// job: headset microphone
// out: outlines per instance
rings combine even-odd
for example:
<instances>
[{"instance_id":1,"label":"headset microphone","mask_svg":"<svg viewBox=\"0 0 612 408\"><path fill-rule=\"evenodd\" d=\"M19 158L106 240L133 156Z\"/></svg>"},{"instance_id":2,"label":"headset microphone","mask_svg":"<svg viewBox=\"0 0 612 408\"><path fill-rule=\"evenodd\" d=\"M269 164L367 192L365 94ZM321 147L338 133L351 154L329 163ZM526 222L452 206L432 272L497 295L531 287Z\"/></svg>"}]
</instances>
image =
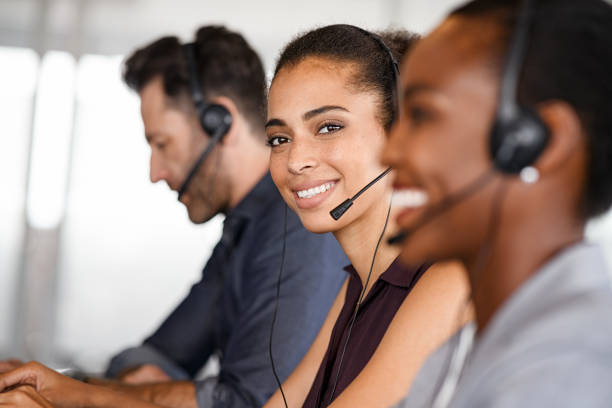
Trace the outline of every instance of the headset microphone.
<instances>
[{"instance_id":1,"label":"headset microphone","mask_svg":"<svg viewBox=\"0 0 612 408\"><path fill-rule=\"evenodd\" d=\"M398 105L398 89L399 66L390 48L389 48L381 37L362 28L350 25L342 25L350 29L358 31L373 40L388 57L391 65L391 98L392 102L391 117L391 123L393 123L397 117ZM351 198L349 198L333 209L330 214L334 220L338 220L352 205L355 200L364 192L390 172L391 168L389 167Z\"/></svg>"},{"instance_id":2,"label":"headset microphone","mask_svg":"<svg viewBox=\"0 0 612 408\"><path fill-rule=\"evenodd\" d=\"M364 187L352 197L347 199L339 205L329 212L334 220L338 220L353 204L354 201L361 195L391 171L391 167L389 167Z\"/></svg>"},{"instance_id":3,"label":"headset microphone","mask_svg":"<svg viewBox=\"0 0 612 408\"><path fill-rule=\"evenodd\" d=\"M192 167L190 171L178 191L178 199L180 200L183 195L187 190L193 178L199 169L201 165L212 151L215 146L221 139L224 135L223 129L221 129L215 133L204 150L200 155Z\"/></svg>"},{"instance_id":4,"label":"headset microphone","mask_svg":"<svg viewBox=\"0 0 612 408\"><path fill-rule=\"evenodd\" d=\"M200 83L196 57L197 47L196 43L183 44L183 51L187 64L189 84L192 98L201 128L207 134L211 136L211 139L192 167L186 178L178 191L178 199L180 200L183 195L187 190L193 178L206 158L209 156L215 146L230 129L232 122L232 117L229 111L223 105L207 103L202 92L202 87Z\"/></svg>"}]
</instances>

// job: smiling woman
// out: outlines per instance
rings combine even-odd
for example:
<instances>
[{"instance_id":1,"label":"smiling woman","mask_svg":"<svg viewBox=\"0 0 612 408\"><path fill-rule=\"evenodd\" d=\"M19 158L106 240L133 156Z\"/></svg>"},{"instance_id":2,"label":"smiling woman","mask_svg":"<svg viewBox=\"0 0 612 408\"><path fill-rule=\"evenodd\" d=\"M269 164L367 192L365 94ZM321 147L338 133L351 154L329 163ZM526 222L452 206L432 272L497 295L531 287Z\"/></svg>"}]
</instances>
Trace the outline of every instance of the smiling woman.
<instances>
[{"instance_id":1,"label":"smiling woman","mask_svg":"<svg viewBox=\"0 0 612 408\"><path fill-rule=\"evenodd\" d=\"M455 366L454 375L441 366L440 352L427 362L415 383L434 384L442 377L446 386L432 392L440 406L460 408L485 407L609 407L612 400L612 319L612 295L608 270L599 247L584 241L585 223L612 206L612 108L612 87L608 78L612 67L612 7L604 0L473 0L455 11L415 47L402 66L403 113L385 148L384 161L396 169L397 185L420 185L428 193L432 208L484 174L491 174L490 182L425 225L420 214L398 218L400 226L413 231L403 242L401 258L410 263L433 259L460 259L468 271L477 325L476 340L463 368ZM500 141L534 149L531 157L512 155L504 164L496 147ZM404 407L432 406L431 401L410 393ZM443 391L457 387L454 396L446 398ZM544 148L539 142L533 135L545 135ZM510 115L503 108L511 106Z\"/></svg>"},{"instance_id":2,"label":"smiling woman","mask_svg":"<svg viewBox=\"0 0 612 408\"><path fill-rule=\"evenodd\" d=\"M281 54L269 92L267 136L271 149L270 170L274 181L286 202L298 215L306 228L315 233L333 232L353 265L346 268L348 278L311 349L282 387L289 406L322 407L389 406L399 400L425 357L457 328L457 314L462 311L467 286L463 279L463 270L453 264L402 266L396 260L400 250L380 243L396 231L394 219L399 212L424 203L422 194L416 190L400 199L403 208L391 205L392 189L390 178L383 176L368 189L340 219L331 218L330 212L347 197L351 197L386 169L378 159L396 113L396 60L404 54L414 41L415 37L403 32L385 33L379 36L353 26L333 25L306 33L289 44ZM280 390L267 402L266 407L282 407Z\"/></svg>"}]
</instances>

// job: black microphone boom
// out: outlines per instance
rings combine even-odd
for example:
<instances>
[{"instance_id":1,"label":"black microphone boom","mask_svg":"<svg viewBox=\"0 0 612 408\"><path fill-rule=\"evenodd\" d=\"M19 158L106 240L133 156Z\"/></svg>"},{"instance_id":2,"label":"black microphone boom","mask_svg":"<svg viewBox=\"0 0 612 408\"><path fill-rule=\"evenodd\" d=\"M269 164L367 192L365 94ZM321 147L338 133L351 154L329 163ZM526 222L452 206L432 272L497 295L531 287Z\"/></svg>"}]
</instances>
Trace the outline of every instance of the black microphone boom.
<instances>
[{"instance_id":1,"label":"black microphone boom","mask_svg":"<svg viewBox=\"0 0 612 408\"><path fill-rule=\"evenodd\" d=\"M362 194L391 171L391 167L389 167L364 187L357 193L351 198L346 199L346 200L332 210L331 209L330 214L334 220L338 220L352 205L355 200Z\"/></svg>"},{"instance_id":2,"label":"black microphone boom","mask_svg":"<svg viewBox=\"0 0 612 408\"><path fill-rule=\"evenodd\" d=\"M226 129L223 127L219 127L216 132L211 139L204 150L200 155L192 167L185 180L178 191L178 199L180 200L182 196L187 190L193 178L199 169L202 164L211 152L214 147L226 133Z\"/></svg>"}]
</instances>

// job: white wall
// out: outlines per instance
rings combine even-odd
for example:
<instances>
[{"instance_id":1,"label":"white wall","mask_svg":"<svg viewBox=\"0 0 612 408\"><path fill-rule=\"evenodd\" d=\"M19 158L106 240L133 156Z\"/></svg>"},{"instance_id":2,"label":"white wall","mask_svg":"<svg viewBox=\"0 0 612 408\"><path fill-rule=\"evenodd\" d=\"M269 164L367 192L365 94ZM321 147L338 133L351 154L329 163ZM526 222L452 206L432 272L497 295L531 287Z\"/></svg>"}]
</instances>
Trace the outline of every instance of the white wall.
<instances>
[{"instance_id":1,"label":"white wall","mask_svg":"<svg viewBox=\"0 0 612 408\"><path fill-rule=\"evenodd\" d=\"M0 41L4 40L5 44L24 45L28 41L35 41L37 29L45 30L43 44L47 48L70 48L73 44L69 37L72 29L78 31L78 48L81 52L103 54L124 54L158 36L174 34L189 40L197 27L204 24L219 23L241 31L250 40L263 56L268 68L272 65L281 46L299 32L320 25L335 23L352 23L371 29L378 29L390 26L400 26L416 31L422 32L430 28L452 5L459 4L458 0L415 0L411 1L389 0L380 1L364 0L333 0L288 1L276 0L245 1L161 0L0 0ZM49 18L45 24L40 24L39 16L42 4L48 1ZM81 16L81 24L74 23L76 16Z\"/></svg>"}]
</instances>

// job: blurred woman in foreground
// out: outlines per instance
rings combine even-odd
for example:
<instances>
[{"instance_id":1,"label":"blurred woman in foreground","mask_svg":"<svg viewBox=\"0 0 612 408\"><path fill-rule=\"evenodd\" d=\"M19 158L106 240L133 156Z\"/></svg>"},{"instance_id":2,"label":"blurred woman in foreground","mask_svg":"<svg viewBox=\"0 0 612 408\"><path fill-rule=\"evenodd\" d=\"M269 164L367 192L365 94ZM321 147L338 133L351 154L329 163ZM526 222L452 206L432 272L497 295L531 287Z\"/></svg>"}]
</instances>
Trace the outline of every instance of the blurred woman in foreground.
<instances>
[{"instance_id":1,"label":"blurred woman in foreground","mask_svg":"<svg viewBox=\"0 0 612 408\"><path fill-rule=\"evenodd\" d=\"M608 270L599 247L583 241L586 222L610 209L612 197L612 6L604 0L547 0L531 1L475 0L453 12L439 27L417 44L402 66L402 91L404 98L399 121L384 151L384 161L396 169L395 189L419 189L427 198L427 204L416 211L401 212L396 221L406 231L401 258L410 265L427 260L460 259L467 268L476 315L476 340L464 364L451 407L609 407L612 400L612 296ZM454 340L430 358L414 383L455 385L458 376L446 376L451 350L458 344ZM439 386L424 400L413 387L404 407L431 406ZM428 214L473 184L475 180L485 180L434 218ZM527 47L524 60L508 51L517 45ZM510 81L516 73L518 86Z\"/></svg>"}]
</instances>

